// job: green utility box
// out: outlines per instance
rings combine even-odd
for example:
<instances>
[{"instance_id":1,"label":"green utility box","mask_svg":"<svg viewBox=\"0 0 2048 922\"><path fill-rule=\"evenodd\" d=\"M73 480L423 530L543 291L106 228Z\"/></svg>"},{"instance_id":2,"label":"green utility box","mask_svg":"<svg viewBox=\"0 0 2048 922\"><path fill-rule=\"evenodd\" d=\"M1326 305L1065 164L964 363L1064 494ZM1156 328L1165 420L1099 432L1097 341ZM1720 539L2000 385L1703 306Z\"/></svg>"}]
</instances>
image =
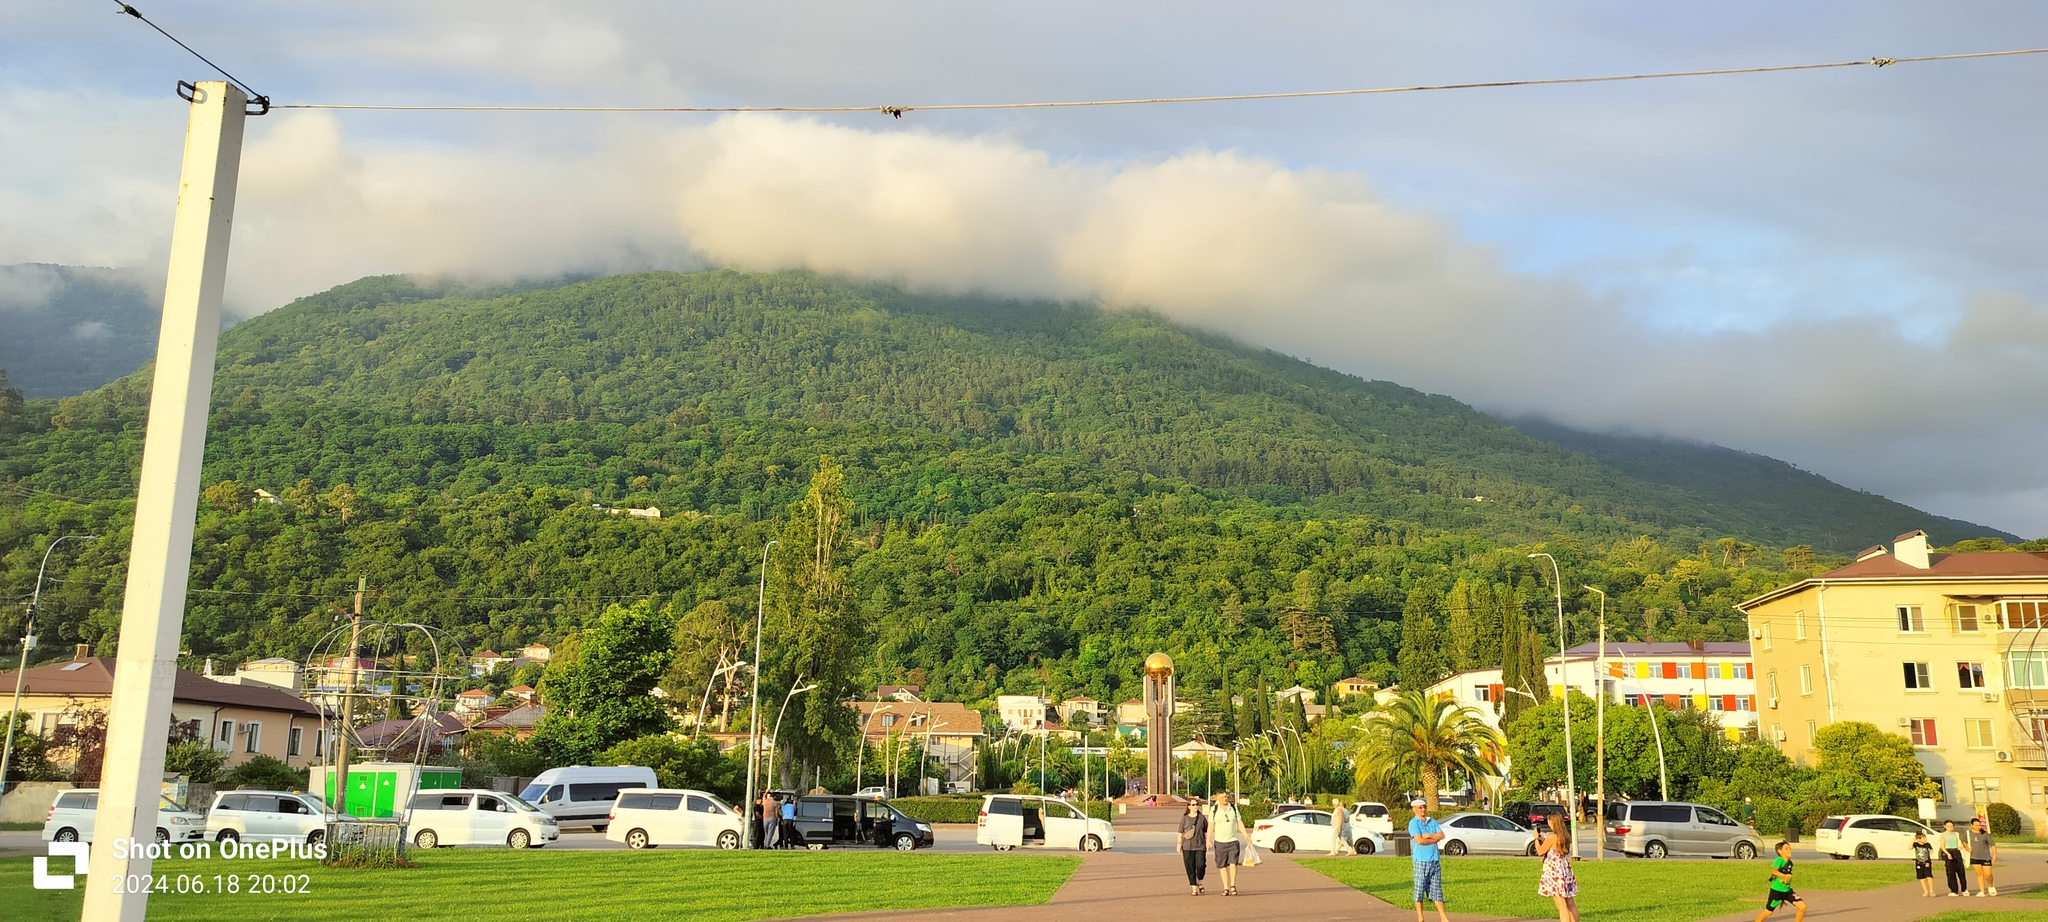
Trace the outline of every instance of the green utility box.
<instances>
[{"instance_id":1,"label":"green utility box","mask_svg":"<svg viewBox=\"0 0 2048 922\"><path fill-rule=\"evenodd\" d=\"M346 798L338 801L334 794L333 768L324 766L312 768L311 786L330 803L348 814L363 818L400 818L415 792L423 790L454 789L462 786L460 769L432 766L421 766L410 763L371 762L354 764L349 767Z\"/></svg>"}]
</instances>

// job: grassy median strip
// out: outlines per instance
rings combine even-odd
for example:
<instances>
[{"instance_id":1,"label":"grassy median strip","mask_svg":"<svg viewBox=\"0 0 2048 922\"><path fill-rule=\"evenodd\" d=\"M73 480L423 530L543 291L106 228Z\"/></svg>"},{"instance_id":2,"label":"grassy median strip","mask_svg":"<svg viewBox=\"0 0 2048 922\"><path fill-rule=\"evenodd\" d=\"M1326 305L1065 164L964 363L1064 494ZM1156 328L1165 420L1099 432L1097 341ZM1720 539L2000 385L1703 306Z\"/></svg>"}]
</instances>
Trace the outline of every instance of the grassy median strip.
<instances>
[{"instance_id":1,"label":"grassy median strip","mask_svg":"<svg viewBox=\"0 0 2048 922\"><path fill-rule=\"evenodd\" d=\"M1670 861L1612 860L1574 862L1581 912L1590 918L1628 919L1632 922L1686 922L1744 910L1760 910L1770 865L1763 861ZM1553 901L1536 893L1541 865L1532 858L1447 858L1443 864L1447 909L1455 912L1539 919L1556 917ZM1412 905L1412 862L1403 858L1302 859L1302 865L1402 908ZM1912 881L1911 864L1804 862L1796 864L1796 886L1816 911L1825 907L1825 897L1809 891L1869 889Z\"/></svg>"},{"instance_id":2,"label":"grassy median strip","mask_svg":"<svg viewBox=\"0 0 2048 922\"><path fill-rule=\"evenodd\" d=\"M848 912L1045 903L1080 863L1076 857L913 854L874 852L515 852L500 849L414 852L419 868L406 870L336 870L301 861L246 862L170 860L156 862L157 875L198 877L211 889L218 874L307 875L310 893L154 893L148 918L165 922L266 922L410 922L461 917L611 922L683 920L723 922ZM32 890L30 858L0 859L0 915L21 922L70 922L77 919L83 891ZM111 879L96 875L79 886L111 885ZM52 871L68 872L68 859L56 859Z\"/></svg>"}]
</instances>

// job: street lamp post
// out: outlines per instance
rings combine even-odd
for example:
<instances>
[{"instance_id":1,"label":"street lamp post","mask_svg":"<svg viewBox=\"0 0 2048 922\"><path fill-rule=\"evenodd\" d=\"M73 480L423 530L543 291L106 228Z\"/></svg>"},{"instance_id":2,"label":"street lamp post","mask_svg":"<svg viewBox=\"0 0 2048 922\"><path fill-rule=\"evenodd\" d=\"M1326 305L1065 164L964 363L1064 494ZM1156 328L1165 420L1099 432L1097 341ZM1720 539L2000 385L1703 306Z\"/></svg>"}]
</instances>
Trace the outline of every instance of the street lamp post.
<instances>
[{"instance_id":1,"label":"street lamp post","mask_svg":"<svg viewBox=\"0 0 2048 922\"><path fill-rule=\"evenodd\" d=\"M1560 572L1555 558L1548 553L1538 552L1526 555L1531 558L1543 557L1549 560L1553 570L1553 583L1556 594L1556 616L1558 639L1560 650L1560 684L1564 691L1562 707L1567 776L1567 787L1565 793L1568 810L1576 806L1576 793L1569 704L1569 684L1564 679L1566 664L1566 637L1562 606L1562 588ZM1578 858L1578 822L1572 825L1572 858Z\"/></svg>"},{"instance_id":2,"label":"street lamp post","mask_svg":"<svg viewBox=\"0 0 2048 922\"><path fill-rule=\"evenodd\" d=\"M5 741L4 752L0 752L0 794L5 794L5 781L11 761L11 754L16 725L19 721L19 709L25 675L27 654L35 644L33 633L36 617L39 611L40 595L50 556L59 543L74 538L87 541L98 540L96 535L68 534L56 538L46 547L29 607L21 641L22 645L12 706L8 715L8 728Z\"/></svg>"},{"instance_id":3,"label":"street lamp post","mask_svg":"<svg viewBox=\"0 0 2048 922\"><path fill-rule=\"evenodd\" d=\"M866 739L866 732L869 722L873 721L877 716L887 711L893 710L893 704L879 706L869 713L863 720L860 734L859 747L857 753L856 780L856 790L861 790L862 773L865 749L867 748Z\"/></svg>"},{"instance_id":4,"label":"street lamp post","mask_svg":"<svg viewBox=\"0 0 2048 922\"><path fill-rule=\"evenodd\" d=\"M692 732L692 738L696 739L701 733L701 727L705 720L708 712L708 701L710 692L718 677L748 665L743 662L735 662L729 665L723 665L713 671L707 678L707 684ZM724 655L721 651L721 663Z\"/></svg>"},{"instance_id":5,"label":"street lamp post","mask_svg":"<svg viewBox=\"0 0 2048 922\"><path fill-rule=\"evenodd\" d=\"M924 794L923 784L926 776L925 763L929 758L931 746L931 738L936 729L951 725L945 721L935 723L928 723L925 742L920 755L920 786L918 790L919 796Z\"/></svg>"},{"instance_id":6,"label":"street lamp post","mask_svg":"<svg viewBox=\"0 0 2048 922\"><path fill-rule=\"evenodd\" d=\"M1604 591L1585 584L1583 588L1599 595L1599 638L1596 656L1595 687L1597 691L1596 714L1596 830L1604 830L1605 816L1604 773L1604 707L1608 694L1605 684L1606 674L1604 662L1604 608L1607 595ZM1604 831L1596 855L1596 860L1604 860Z\"/></svg>"},{"instance_id":7,"label":"street lamp post","mask_svg":"<svg viewBox=\"0 0 2048 922\"><path fill-rule=\"evenodd\" d=\"M779 747L779 728L791 700L797 695L806 693L817 688L815 684L810 685L799 685L791 688L778 712L778 716L769 740L768 762L765 783L772 786L774 782L773 773L776 752Z\"/></svg>"},{"instance_id":8,"label":"street lamp post","mask_svg":"<svg viewBox=\"0 0 2048 922\"><path fill-rule=\"evenodd\" d=\"M741 812L755 807L756 768L759 752L758 742L760 677L761 671L762 623L765 617L765 587L769 549L781 543L777 540L769 540L762 551L759 593L757 600L756 646L754 661L752 696L749 726L749 759L747 779L747 805ZM761 824L757 823L748 825L748 848L756 847L755 831ZM768 819L764 814L760 819L764 824Z\"/></svg>"}]
</instances>

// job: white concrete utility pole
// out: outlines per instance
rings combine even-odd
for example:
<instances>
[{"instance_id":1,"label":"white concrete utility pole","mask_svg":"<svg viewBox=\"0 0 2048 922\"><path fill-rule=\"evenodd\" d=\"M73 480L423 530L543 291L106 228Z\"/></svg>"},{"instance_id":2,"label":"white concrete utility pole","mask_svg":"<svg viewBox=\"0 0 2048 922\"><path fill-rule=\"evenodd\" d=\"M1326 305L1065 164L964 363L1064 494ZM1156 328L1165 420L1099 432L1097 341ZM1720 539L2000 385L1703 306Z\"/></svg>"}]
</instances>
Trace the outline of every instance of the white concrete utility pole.
<instances>
[{"instance_id":1,"label":"white concrete utility pole","mask_svg":"<svg viewBox=\"0 0 2048 922\"><path fill-rule=\"evenodd\" d=\"M193 85L139 486L94 838L81 918L90 922L144 922L147 896L110 883L126 876L151 874L152 859L127 850L116 859L116 840L154 841L190 559L247 100L244 93L223 80Z\"/></svg>"}]
</instances>

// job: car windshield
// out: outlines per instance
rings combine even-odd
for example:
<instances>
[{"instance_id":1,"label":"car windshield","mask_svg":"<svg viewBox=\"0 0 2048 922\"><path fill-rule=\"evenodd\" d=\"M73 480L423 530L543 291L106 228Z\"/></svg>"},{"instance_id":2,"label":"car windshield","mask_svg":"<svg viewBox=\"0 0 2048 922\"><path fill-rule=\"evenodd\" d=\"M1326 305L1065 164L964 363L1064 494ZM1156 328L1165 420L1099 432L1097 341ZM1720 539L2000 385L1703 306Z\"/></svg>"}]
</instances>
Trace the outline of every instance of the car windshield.
<instances>
[{"instance_id":1,"label":"car windshield","mask_svg":"<svg viewBox=\"0 0 2048 922\"><path fill-rule=\"evenodd\" d=\"M508 794L503 797L510 802L515 809L525 812L532 813L542 813L540 810L521 796L510 795Z\"/></svg>"},{"instance_id":2,"label":"car windshield","mask_svg":"<svg viewBox=\"0 0 2048 922\"><path fill-rule=\"evenodd\" d=\"M314 811L323 814L332 811L320 796L309 793L297 795L308 804L309 804Z\"/></svg>"},{"instance_id":3,"label":"car windshield","mask_svg":"<svg viewBox=\"0 0 2048 922\"><path fill-rule=\"evenodd\" d=\"M737 814L737 810L717 796L708 793L704 795L715 806L720 810L727 813Z\"/></svg>"},{"instance_id":4,"label":"car windshield","mask_svg":"<svg viewBox=\"0 0 2048 922\"><path fill-rule=\"evenodd\" d=\"M534 801L539 799L547 790L547 785L538 783L533 783L519 793L519 797L524 800L529 801Z\"/></svg>"}]
</instances>

